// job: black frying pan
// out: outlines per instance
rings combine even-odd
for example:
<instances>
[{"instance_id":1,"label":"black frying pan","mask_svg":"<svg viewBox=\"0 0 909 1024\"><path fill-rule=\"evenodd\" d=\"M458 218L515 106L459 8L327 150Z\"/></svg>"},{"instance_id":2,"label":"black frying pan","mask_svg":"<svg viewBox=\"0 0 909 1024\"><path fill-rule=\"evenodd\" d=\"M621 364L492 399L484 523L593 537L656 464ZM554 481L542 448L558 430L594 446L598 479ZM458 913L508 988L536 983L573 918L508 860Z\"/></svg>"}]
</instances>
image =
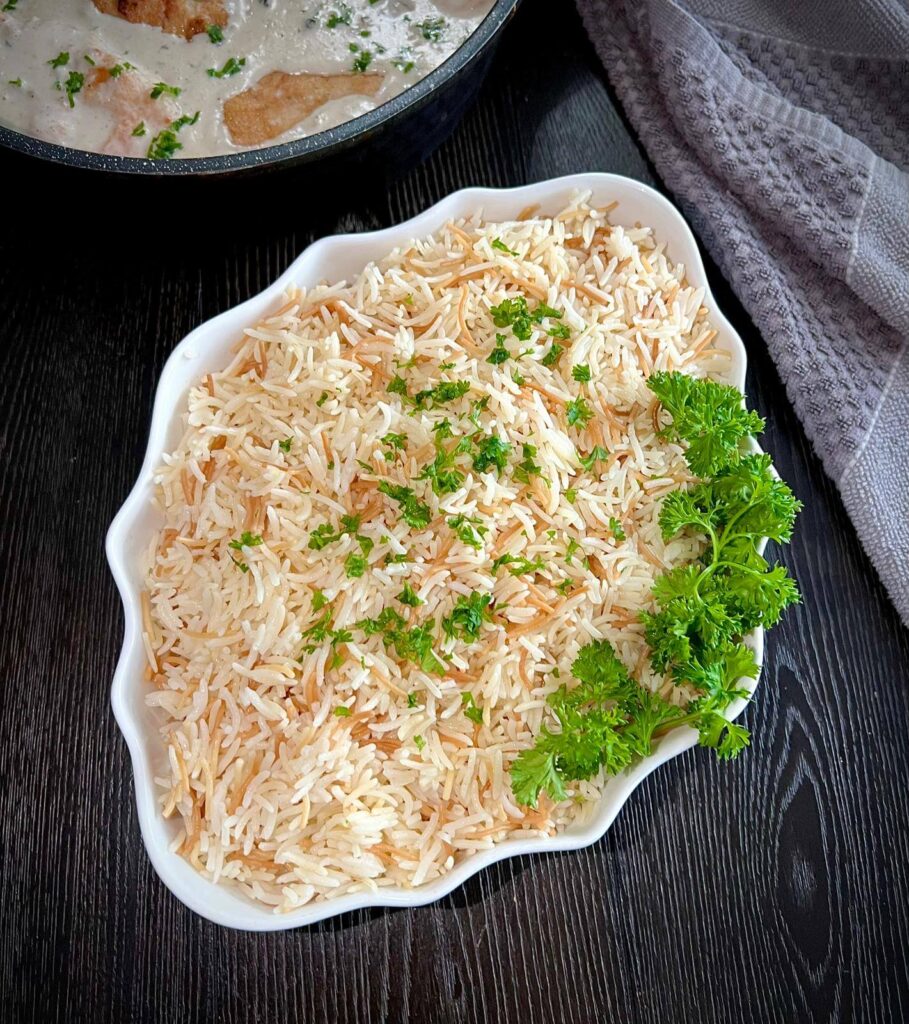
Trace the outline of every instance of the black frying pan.
<instances>
[{"instance_id":1,"label":"black frying pan","mask_svg":"<svg viewBox=\"0 0 909 1024\"><path fill-rule=\"evenodd\" d=\"M154 161L143 158L106 155L74 149L37 139L0 125L0 145L30 158L116 177L141 176L161 179L188 178L225 179L291 167L316 169L321 177L347 176L354 167L370 166L392 173L423 159L447 137L474 99L485 76L501 31L520 0L498 0L479 27L450 58L419 82L376 109L340 125L311 136L260 149L209 157Z\"/></svg>"}]
</instances>

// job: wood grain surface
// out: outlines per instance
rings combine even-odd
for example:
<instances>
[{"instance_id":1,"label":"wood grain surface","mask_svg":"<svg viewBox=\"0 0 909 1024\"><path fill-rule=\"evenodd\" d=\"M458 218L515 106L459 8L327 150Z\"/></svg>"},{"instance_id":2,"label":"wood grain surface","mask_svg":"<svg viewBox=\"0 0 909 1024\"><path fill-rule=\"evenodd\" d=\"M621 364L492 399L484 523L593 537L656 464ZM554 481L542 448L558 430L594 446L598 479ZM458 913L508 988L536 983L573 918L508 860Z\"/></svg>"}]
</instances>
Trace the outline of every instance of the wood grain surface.
<instances>
[{"instance_id":1,"label":"wood grain surface","mask_svg":"<svg viewBox=\"0 0 909 1024\"><path fill-rule=\"evenodd\" d=\"M141 465L156 379L170 350L194 325L265 287L315 236L394 223L463 185L515 185L566 172L601 168L653 182L653 174L621 115L570 3L528 0L505 37L481 100L451 140L423 166L388 184L377 167L328 195L305 194L271 214L263 192L261 222L241 230L221 204L150 218L140 203L112 210L102 183L84 179L53 194L57 215L37 232L6 225L0 243L0 521L3 527L0 586L0 1002L4 1022L359 1022L577 1024L596 1022L909 1021L909 668L909 643L798 423L758 335L714 271L716 294L749 345L749 397L770 423L763 443L807 507L784 559L800 582L806 600L772 633L759 697L744 718L755 734L752 749L729 766L696 749L660 769L638 790L604 840L581 852L515 859L492 867L432 907L352 913L314 927L268 936L222 930L187 911L155 877L138 835L128 754L108 707L109 685L121 641L122 611L102 553L105 531ZM8 187L5 206L22 208Z\"/></svg>"}]
</instances>

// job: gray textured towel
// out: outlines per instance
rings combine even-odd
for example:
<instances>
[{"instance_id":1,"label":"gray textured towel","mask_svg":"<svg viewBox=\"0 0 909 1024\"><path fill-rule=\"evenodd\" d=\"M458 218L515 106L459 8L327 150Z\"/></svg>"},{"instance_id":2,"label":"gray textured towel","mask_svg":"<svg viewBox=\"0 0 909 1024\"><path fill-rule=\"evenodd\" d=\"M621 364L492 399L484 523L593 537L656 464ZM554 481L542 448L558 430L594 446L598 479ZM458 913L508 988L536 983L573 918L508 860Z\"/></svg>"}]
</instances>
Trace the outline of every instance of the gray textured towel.
<instances>
[{"instance_id":1,"label":"gray textured towel","mask_svg":"<svg viewBox=\"0 0 909 1024\"><path fill-rule=\"evenodd\" d=\"M583 18L628 115L659 172L762 333L796 409L830 476L836 481L860 537L905 622L909 625L909 359L904 355L909 335L909 7L893 0L578 0Z\"/></svg>"}]
</instances>

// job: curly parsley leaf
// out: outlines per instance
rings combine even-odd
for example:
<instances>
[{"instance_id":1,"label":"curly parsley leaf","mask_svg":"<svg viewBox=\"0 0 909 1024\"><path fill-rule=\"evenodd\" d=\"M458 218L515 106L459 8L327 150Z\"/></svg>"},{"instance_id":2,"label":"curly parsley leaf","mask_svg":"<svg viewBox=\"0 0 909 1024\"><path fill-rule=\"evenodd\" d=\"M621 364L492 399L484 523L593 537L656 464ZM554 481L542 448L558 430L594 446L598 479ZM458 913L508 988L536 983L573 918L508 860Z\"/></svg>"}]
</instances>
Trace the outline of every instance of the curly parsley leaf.
<instances>
[{"instance_id":1,"label":"curly parsley leaf","mask_svg":"<svg viewBox=\"0 0 909 1024\"><path fill-rule=\"evenodd\" d=\"M672 417L672 424L663 431L665 437L687 443L686 459L694 474L701 477L711 476L734 461L748 437L763 431L764 421L758 414L744 407L741 393L734 387L707 380L699 380L679 372L656 372L648 380L648 386Z\"/></svg>"}]
</instances>

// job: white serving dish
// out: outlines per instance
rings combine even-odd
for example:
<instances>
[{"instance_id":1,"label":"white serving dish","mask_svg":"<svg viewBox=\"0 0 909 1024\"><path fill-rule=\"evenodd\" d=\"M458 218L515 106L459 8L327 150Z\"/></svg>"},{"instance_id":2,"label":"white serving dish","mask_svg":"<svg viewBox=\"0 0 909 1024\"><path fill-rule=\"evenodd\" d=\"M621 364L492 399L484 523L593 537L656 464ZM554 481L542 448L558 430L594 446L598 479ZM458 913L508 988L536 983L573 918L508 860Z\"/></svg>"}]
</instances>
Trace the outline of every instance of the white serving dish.
<instances>
[{"instance_id":1,"label":"white serving dish","mask_svg":"<svg viewBox=\"0 0 909 1024\"><path fill-rule=\"evenodd\" d=\"M290 913L276 914L229 884L214 885L168 848L179 825L162 817L156 797L153 764L163 765L164 756L155 713L146 706L145 657L141 636L140 590L142 585L141 558L161 518L152 505L153 474L164 452L178 444L188 388L208 372L219 370L229 363L229 349L243 330L279 306L286 287L353 277L366 264L414 237L428 234L446 221L482 211L489 220L510 220L529 204L540 204L543 213L556 214L577 190L591 190L596 205L618 200L613 223L649 225L666 245L671 260L684 263L689 280L708 289L705 300L718 333L716 345L731 352L730 382L743 390L747 358L741 338L715 305L694 237L681 215L667 199L644 184L620 176L588 172L505 190L474 188L457 192L405 223L379 231L326 237L309 246L272 285L255 297L199 326L174 349L162 372L156 395L146 455L137 482L108 530L106 546L108 560L125 608L125 636L112 687L112 709L129 747L133 768L140 828L151 862L164 883L184 904L215 923L245 930L275 931L305 925L354 909L375 906L417 906L439 899L486 866L504 858L533 852L573 850L593 843L605 833L632 792L656 768L695 744L698 734L685 726L661 738L651 756L607 783L595 814L585 826L574 826L554 838L504 841L459 863L445 877L412 890L389 888L313 903ZM760 665L763 652L763 631L757 630L747 639ZM730 717L737 717L746 703L743 699L730 708ZM757 681L745 681L752 690Z\"/></svg>"}]
</instances>

